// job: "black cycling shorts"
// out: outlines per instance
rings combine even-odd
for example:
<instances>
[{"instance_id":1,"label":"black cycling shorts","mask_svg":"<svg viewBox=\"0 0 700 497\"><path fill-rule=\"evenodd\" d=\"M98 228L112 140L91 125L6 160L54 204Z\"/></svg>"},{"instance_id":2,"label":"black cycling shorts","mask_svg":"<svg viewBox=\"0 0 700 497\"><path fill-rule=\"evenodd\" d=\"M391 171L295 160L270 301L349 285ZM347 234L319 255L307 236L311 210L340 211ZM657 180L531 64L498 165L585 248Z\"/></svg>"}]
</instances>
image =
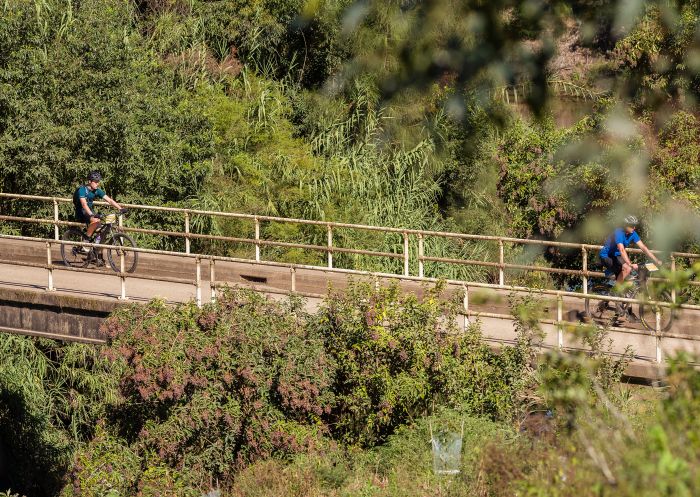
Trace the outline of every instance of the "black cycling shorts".
<instances>
[{"instance_id":1,"label":"black cycling shorts","mask_svg":"<svg viewBox=\"0 0 700 497\"><path fill-rule=\"evenodd\" d=\"M75 218L77 222L80 222L89 225L90 223L90 216L87 215L83 209L76 209L75 212Z\"/></svg>"},{"instance_id":2,"label":"black cycling shorts","mask_svg":"<svg viewBox=\"0 0 700 497\"><path fill-rule=\"evenodd\" d=\"M623 266L625 263L624 259L620 256L613 256L611 257L602 257L600 258L603 265L616 276L617 276L622 272Z\"/></svg>"}]
</instances>

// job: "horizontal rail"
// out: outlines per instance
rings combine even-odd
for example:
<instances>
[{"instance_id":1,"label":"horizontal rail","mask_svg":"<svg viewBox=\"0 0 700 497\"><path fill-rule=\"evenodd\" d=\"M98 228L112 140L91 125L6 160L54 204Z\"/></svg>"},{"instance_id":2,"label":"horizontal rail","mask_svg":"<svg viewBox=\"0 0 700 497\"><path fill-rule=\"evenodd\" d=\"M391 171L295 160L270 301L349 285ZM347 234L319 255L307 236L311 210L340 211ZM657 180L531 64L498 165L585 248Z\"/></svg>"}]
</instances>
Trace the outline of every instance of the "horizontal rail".
<instances>
[{"instance_id":1,"label":"horizontal rail","mask_svg":"<svg viewBox=\"0 0 700 497\"><path fill-rule=\"evenodd\" d=\"M214 280L215 262L219 261L261 266L286 268L291 278L291 288L290 293L300 295L319 296L315 294L297 292L295 286L297 271L304 270L332 274L341 274L354 277L370 277L377 281L381 279L397 280L401 282L434 283L443 282L457 290L465 289L464 315L469 315L467 304L469 291L480 288L485 290L532 294L557 298L557 320L543 317L538 320L541 324L551 324L557 327L559 348L563 350L563 327L577 324L562 320L563 299L567 297L579 302L583 299L630 303L642 305L653 305L659 307L700 310L700 306L629 298L545 289L535 289L510 285L506 285L502 282L498 285L485 283L429 278L378 272L268 261L262 261L223 256L188 253L132 247L118 247L122 254L121 258L122 270L112 274L121 280L121 300L126 298L125 282L127 278L143 279L194 285L197 305L202 306L202 290L201 263L208 261L211 273L209 282L212 300L216 298L216 289L222 286ZM124 254L130 252L160 255L183 259L194 260L196 264L196 279L192 280L177 278L156 277L138 274L131 274L124 271ZM21 261L0 260L0 263L38 267L47 269L48 279L47 290L55 290L53 283L53 271L59 270L103 274L110 274L103 271L84 268L72 268L53 263L52 247L68 244L75 246L86 246L104 250L109 249L109 245L84 242L77 242L11 235L0 235L0 238L45 244L48 260L47 264L28 263ZM700 337L661 332L657 325L657 330L653 332L628 328L611 328L615 331L655 340L656 363L663 362L663 353L660 345L662 339L677 339L691 341L699 341ZM502 319L515 319L513 315L480 312L472 315L479 317L498 317ZM274 289L267 287L259 287L259 291L270 293L280 293ZM505 263L500 262L498 267L504 267ZM657 309L657 323L660 314ZM552 311L551 303L548 312ZM586 326L586 322L579 325ZM499 343L506 343L503 339Z\"/></svg>"},{"instance_id":2,"label":"horizontal rail","mask_svg":"<svg viewBox=\"0 0 700 497\"><path fill-rule=\"evenodd\" d=\"M177 252L161 250L122 246L118 248L124 251L167 256L206 261L212 260L217 261L250 264L259 266L280 267L290 269L370 277L384 279L393 279L421 283L436 283L443 282L450 285L471 288L479 288L493 290L509 291L519 293L546 295L554 297L568 297L579 300L596 300L640 304L678 309L700 310L700 305L682 304L675 304L667 302L593 294L585 294L562 290L555 290L509 285L500 285L485 283L429 277L408 276L389 273L350 269L337 268L271 261L257 261L250 259L214 255ZM55 245L67 244L105 249L108 245L83 242L70 242L40 238L0 234L0 239L7 239ZM81 268L69 268L76 271L95 271ZM65 269L65 266L52 265L54 269ZM124 273L128 277L139 277L134 274ZM109 274L99 270L98 274ZM10 264L16 264L13 260Z\"/></svg>"},{"instance_id":3,"label":"horizontal rail","mask_svg":"<svg viewBox=\"0 0 700 497\"><path fill-rule=\"evenodd\" d=\"M580 275L593 276L604 276L603 272L595 272L538 266L532 266L508 263L503 263L487 261L483 261L468 259L461 259L427 256L421 256L419 260L454 264L459 265L474 265L488 267L496 267L506 269L515 269L528 270L534 272L542 272L582 276Z\"/></svg>"},{"instance_id":4,"label":"horizontal rail","mask_svg":"<svg viewBox=\"0 0 700 497\"><path fill-rule=\"evenodd\" d=\"M404 254L368 250L326 246L258 239L243 238L218 235L199 234L130 227L119 228L125 232L140 233L154 235L220 241L225 241L233 243L243 243L251 245L260 245L293 248L298 248L326 252L345 253L392 258L403 258ZM29 218L16 216L0 215L0 220L38 224L69 226L83 227L84 225L80 223L68 221L57 221L49 219L39 218Z\"/></svg>"},{"instance_id":5,"label":"horizontal rail","mask_svg":"<svg viewBox=\"0 0 700 497\"><path fill-rule=\"evenodd\" d=\"M0 259L0 264L4 264L25 267L31 267L45 269L50 269L62 271L77 272L92 274L120 277L125 276L130 278L151 281L192 285L196 284L195 280L190 279L167 277L157 277L140 274L129 273L125 272L109 270L104 270L84 268L79 268L68 266L61 264L48 264L34 263L23 261ZM100 245L99 248L104 248L104 245Z\"/></svg>"},{"instance_id":6,"label":"horizontal rail","mask_svg":"<svg viewBox=\"0 0 700 497\"><path fill-rule=\"evenodd\" d=\"M282 217L184 208L121 203L125 207L150 211L170 212L194 215L215 216L256 221L281 222L335 228L345 228L390 233L442 237L469 240L475 240L512 243L517 244L595 250L599 250L603 247L599 245L518 238L489 235L479 235L429 230L423 230L358 224ZM72 198L43 196L20 194L0 193L0 198L27 200L39 200L47 202L72 203ZM670 252L672 256L688 258L700 258L700 254L676 252ZM630 252L640 253L640 249L629 249ZM97 201L97 205L108 205L104 202ZM664 253L661 251L651 251L655 253Z\"/></svg>"}]
</instances>

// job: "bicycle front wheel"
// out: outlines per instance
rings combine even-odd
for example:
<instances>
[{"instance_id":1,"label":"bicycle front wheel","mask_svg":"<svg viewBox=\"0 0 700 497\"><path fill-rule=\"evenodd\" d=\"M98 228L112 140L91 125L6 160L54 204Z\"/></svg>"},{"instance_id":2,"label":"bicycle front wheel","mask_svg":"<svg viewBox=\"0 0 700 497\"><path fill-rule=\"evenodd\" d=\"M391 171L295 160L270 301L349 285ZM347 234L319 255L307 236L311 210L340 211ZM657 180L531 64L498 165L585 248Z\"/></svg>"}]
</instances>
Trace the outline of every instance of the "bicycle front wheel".
<instances>
[{"instance_id":1,"label":"bicycle front wheel","mask_svg":"<svg viewBox=\"0 0 700 497\"><path fill-rule=\"evenodd\" d=\"M671 327L675 316L676 310L672 308L658 305L640 304L639 308L640 316L643 324L649 331L656 331L656 315L658 310L660 319L659 326L659 331L668 331ZM671 302L671 294L664 291L659 300L666 302Z\"/></svg>"},{"instance_id":2,"label":"bicycle front wheel","mask_svg":"<svg viewBox=\"0 0 700 497\"><path fill-rule=\"evenodd\" d=\"M138 253L131 250L123 250L122 247L131 248L137 247L134 241L130 236L123 233L113 233L107 243L107 257L110 265L115 272L120 272L123 256L124 271L128 273L133 273L136 268L138 260Z\"/></svg>"},{"instance_id":3,"label":"bicycle front wheel","mask_svg":"<svg viewBox=\"0 0 700 497\"><path fill-rule=\"evenodd\" d=\"M90 261L89 256L92 250L90 247L84 247L75 243L87 242L82 231L74 226L66 230L62 236L61 255L65 265L70 267L81 268L87 267Z\"/></svg>"}]
</instances>

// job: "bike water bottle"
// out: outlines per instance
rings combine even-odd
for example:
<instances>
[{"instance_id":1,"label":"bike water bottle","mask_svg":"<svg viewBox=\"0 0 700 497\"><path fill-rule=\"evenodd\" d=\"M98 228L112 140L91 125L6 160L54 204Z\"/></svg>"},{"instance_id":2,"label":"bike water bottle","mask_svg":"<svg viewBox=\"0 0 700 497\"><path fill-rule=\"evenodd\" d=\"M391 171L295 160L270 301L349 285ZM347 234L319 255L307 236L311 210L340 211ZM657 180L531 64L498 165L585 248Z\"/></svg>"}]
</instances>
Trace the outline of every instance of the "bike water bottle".
<instances>
[{"instance_id":1,"label":"bike water bottle","mask_svg":"<svg viewBox=\"0 0 700 497\"><path fill-rule=\"evenodd\" d=\"M101 239L101 235L98 234L95 238L94 241L95 244L99 244Z\"/></svg>"}]
</instances>

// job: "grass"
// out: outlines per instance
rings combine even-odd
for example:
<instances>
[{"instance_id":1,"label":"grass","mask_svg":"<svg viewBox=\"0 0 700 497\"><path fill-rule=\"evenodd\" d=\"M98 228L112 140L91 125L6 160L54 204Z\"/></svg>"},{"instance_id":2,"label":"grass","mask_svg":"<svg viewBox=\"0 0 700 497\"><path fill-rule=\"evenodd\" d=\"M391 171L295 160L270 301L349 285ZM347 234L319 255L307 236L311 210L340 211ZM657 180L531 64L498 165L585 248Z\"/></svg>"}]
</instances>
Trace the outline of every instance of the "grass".
<instances>
[{"instance_id":1,"label":"grass","mask_svg":"<svg viewBox=\"0 0 700 497\"><path fill-rule=\"evenodd\" d=\"M233 488L226 495L237 497L317 496L322 497L389 497L396 496L409 497L431 495L462 495L478 481L479 462L482 456L483 447L497 440L504 443L519 436L509 426L481 418L465 417L455 411L444 411L436 415L417 420L412 424L401 428L383 445L367 451L356 449L337 450L326 453L300 456L286 463L278 460L268 460L249 467L239 475ZM431 425L434 434L441 430L459 431L463 422L464 428L462 463L462 473L456 477L436 476L433 472L433 464L431 444Z\"/></svg>"},{"instance_id":2,"label":"grass","mask_svg":"<svg viewBox=\"0 0 700 497\"><path fill-rule=\"evenodd\" d=\"M383 445L367 450L337 448L325 453L305 454L288 461L270 459L250 466L238 476L233 487L221 495L228 497L420 497L427 496L472 497L510 497L516 495L550 495L580 497L594 494L601 476L590 462L587 455L576 449L572 438L548 432L534 434L530 429L477 417L466 417L454 410L443 410L438 414L420 419L400 429ZM642 433L657 416L658 402L664 395L664 390L632 384L620 384L614 394L616 403L620 403L622 413L630 422L635 432ZM458 431L464 422L461 473L453 477L437 476L433 473L430 429L435 433L441 430Z\"/></svg>"}]
</instances>

